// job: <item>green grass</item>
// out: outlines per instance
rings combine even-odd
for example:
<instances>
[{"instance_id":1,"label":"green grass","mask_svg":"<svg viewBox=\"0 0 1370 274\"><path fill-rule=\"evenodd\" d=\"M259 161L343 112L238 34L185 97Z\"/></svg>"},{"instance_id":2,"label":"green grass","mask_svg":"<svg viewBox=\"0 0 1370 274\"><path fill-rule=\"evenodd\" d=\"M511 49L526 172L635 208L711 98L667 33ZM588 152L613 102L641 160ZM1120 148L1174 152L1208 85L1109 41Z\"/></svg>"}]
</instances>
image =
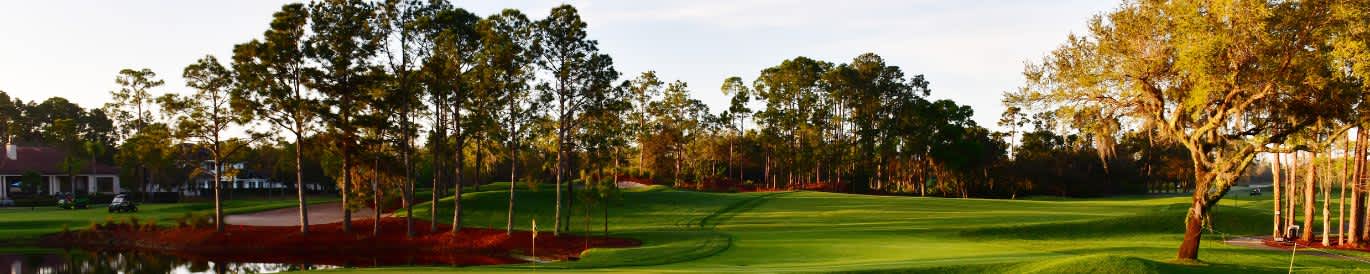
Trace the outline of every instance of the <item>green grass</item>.
<instances>
[{"instance_id":1,"label":"green grass","mask_svg":"<svg viewBox=\"0 0 1370 274\"><path fill-rule=\"evenodd\" d=\"M871 196L810 192L758 193L705 193L659 189L625 193L610 211L610 234L644 240L643 247L588 250L580 261L461 268L441 267L404 267L328 270L334 272L396 273L462 271L487 272L841 272L972 273L1280 273L1288 271L1290 253L1256 250L1222 244L1222 239L1240 235L1262 235L1269 233L1270 197L1247 197L1244 190L1236 190L1214 210L1212 230L1206 233L1200 254L1202 264L1181 264L1173 261L1181 236L1188 197L1181 195L1116 197L1089 199L1037 197L1021 200L961 199ZM464 223L469 226L503 228L508 185L502 185L463 195ZM551 226L553 190L547 186L536 192L519 187L516 227L527 230L533 217L544 231ZM1304 254L1296 256L1295 272L1370 272L1370 265ZM584 210L575 208L572 233L585 233ZM439 203L440 222L450 222L452 202L450 196ZM595 208L590 232L600 234L602 220ZM421 218L429 217L428 204L420 204L414 214Z\"/></svg>"},{"instance_id":2,"label":"green grass","mask_svg":"<svg viewBox=\"0 0 1370 274\"><path fill-rule=\"evenodd\" d=\"M159 225L172 225L175 217L179 217L189 212L195 212L199 214L213 214L213 202L194 202L192 203L160 204L140 204L138 213L110 213L101 205L91 205L90 209L74 210L59 209L55 207L15 208L0 208L0 243L7 243L11 246L33 245L41 235L60 232L64 226L72 230L88 228L90 223L103 221L107 218L114 218L120 220L130 217L142 219L157 219ZM234 214L255 212L295 206L297 200L289 199L263 200L257 199L244 199L242 200L227 200L223 203L225 214ZM311 204L337 201L337 198L316 197L309 200Z\"/></svg>"},{"instance_id":3,"label":"green grass","mask_svg":"<svg viewBox=\"0 0 1370 274\"><path fill-rule=\"evenodd\" d=\"M1183 217L1188 197L1180 195L1115 197L1091 199L1032 197L1021 200L963 199L870 196L812 192L755 193L706 193L654 188L623 193L610 210L610 235L643 240L642 247L586 250L580 261L475 267L398 267L326 270L330 272L396 273L465 271L487 272L817 272L1000 273L1285 273L1289 263L1290 253L1250 249L1222 244L1222 238L1269 233L1270 196L1249 197L1237 189L1214 210L1212 230L1205 235L1198 265L1172 262L1181 237ZM61 230L62 223L77 229L110 215L99 209L76 211L41 209L35 212L20 210L0 210L0 239L27 239ZM508 184L498 184L463 194L464 222L469 227L504 228ZM553 189L544 185L538 191L519 186L516 227L527 230L534 218L543 232L552 226ZM1299 252L1294 271L1308 273L1368 272L1370 264L1335 259ZM209 211L207 204L145 205L137 217L162 219L163 224L187 211ZM276 201L228 201L229 212L245 212L292 206L293 200ZM572 233L586 234L584 211L579 202L573 210ZM452 197L440 200L439 222L451 222ZM589 233L602 234L601 209L594 208ZM427 219L430 205L423 203L415 207L415 216ZM1370 257L1362 253L1340 252L1351 256Z\"/></svg>"}]
</instances>

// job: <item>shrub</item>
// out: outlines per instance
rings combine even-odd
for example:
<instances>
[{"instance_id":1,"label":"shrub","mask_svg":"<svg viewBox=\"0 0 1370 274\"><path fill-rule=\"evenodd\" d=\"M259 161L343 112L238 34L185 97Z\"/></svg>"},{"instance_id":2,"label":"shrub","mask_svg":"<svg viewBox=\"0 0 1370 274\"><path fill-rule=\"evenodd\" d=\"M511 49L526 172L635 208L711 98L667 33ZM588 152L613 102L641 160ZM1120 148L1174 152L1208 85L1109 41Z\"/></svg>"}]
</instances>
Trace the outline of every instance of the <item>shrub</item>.
<instances>
[{"instance_id":1,"label":"shrub","mask_svg":"<svg viewBox=\"0 0 1370 274\"><path fill-rule=\"evenodd\" d=\"M157 223L156 219L147 219L142 225L139 230L146 231L155 231L157 227Z\"/></svg>"},{"instance_id":2,"label":"shrub","mask_svg":"<svg viewBox=\"0 0 1370 274\"><path fill-rule=\"evenodd\" d=\"M528 187L530 191L534 192L538 192L539 190L540 182L530 179L526 179L522 182Z\"/></svg>"},{"instance_id":3,"label":"shrub","mask_svg":"<svg viewBox=\"0 0 1370 274\"><path fill-rule=\"evenodd\" d=\"M179 228L186 228L190 225L188 221L191 219L191 215L193 215L189 212L187 212L181 216L174 218L173 221L176 222L176 226Z\"/></svg>"},{"instance_id":4,"label":"shrub","mask_svg":"<svg viewBox=\"0 0 1370 274\"><path fill-rule=\"evenodd\" d=\"M209 216L205 215L197 214L192 212L188 212L183 215L175 218L174 220L177 224L178 227L183 228L197 229L203 227L208 227L212 225L212 221L211 221Z\"/></svg>"}]
</instances>

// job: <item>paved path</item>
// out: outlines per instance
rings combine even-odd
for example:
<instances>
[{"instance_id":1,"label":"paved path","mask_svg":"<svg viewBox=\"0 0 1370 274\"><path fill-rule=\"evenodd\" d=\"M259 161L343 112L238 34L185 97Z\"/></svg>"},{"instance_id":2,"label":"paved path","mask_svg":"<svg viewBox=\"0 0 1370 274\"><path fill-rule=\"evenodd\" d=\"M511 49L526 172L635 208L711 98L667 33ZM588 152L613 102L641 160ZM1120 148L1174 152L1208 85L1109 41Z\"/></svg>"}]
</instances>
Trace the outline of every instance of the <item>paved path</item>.
<instances>
[{"instance_id":1,"label":"paved path","mask_svg":"<svg viewBox=\"0 0 1370 274\"><path fill-rule=\"evenodd\" d=\"M225 223L237 225L270 226L299 226L299 208L291 207L254 213L230 215L225 217ZM308 206L310 225L342 222L343 217L341 203L335 201L334 203L316 204ZM353 220L371 219L374 213L369 207L352 212Z\"/></svg>"}]
</instances>

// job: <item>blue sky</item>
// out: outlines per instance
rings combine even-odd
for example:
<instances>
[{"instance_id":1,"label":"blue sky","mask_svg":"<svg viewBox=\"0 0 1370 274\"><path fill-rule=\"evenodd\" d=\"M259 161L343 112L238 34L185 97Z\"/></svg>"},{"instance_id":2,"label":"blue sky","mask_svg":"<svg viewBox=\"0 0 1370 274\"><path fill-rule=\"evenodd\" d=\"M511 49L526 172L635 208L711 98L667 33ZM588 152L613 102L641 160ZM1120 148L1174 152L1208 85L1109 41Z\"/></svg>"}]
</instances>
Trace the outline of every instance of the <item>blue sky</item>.
<instances>
[{"instance_id":1,"label":"blue sky","mask_svg":"<svg viewBox=\"0 0 1370 274\"><path fill-rule=\"evenodd\" d=\"M799 55L836 63L846 62L864 52L875 52L910 75L923 74L932 82L933 98L950 99L974 107L978 123L993 129L1001 111L1000 93L1021 86L1024 61L1036 60L1061 43L1070 32L1082 32L1089 17L1117 7L1116 1L1086 0L1028 1L923 0L813 1L755 0L643 1L453 1L459 6L485 16L504 8L517 8L535 19L544 17L552 7L565 2L575 5L589 25L590 37L599 41L601 49L613 56L625 79L651 69L667 82L678 79L688 82L694 96L719 111L727 101L718 89L724 77L738 75L750 82L760 70ZM63 96L85 107L97 107L108 101L118 69L149 67L168 83L154 93L186 92L180 73L186 65L208 53L228 60L232 45L261 36L274 12L287 1L13 1L0 8L0 90L25 100L41 100L54 96Z\"/></svg>"}]
</instances>

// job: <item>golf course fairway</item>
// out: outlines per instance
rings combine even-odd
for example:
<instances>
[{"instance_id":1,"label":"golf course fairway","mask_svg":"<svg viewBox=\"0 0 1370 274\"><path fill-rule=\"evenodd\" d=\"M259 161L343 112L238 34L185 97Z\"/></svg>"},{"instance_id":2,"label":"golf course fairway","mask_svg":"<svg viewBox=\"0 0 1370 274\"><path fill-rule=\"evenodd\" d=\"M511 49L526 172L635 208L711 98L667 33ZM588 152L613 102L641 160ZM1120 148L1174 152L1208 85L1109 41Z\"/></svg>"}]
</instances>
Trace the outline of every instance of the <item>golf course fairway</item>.
<instances>
[{"instance_id":1,"label":"golf course fairway","mask_svg":"<svg viewBox=\"0 0 1370 274\"><path fill-rule=\"evenodd\" d=\"M1232 195L1215 209L1211 229L1206 232L1201 251L1201 263L1179 263L1172 261L1181 238L1186 196L1146 196L1088 199L1054 198L1007 200L877 196L815 192L709 193L656 188L624 192L611 202L608 226L610 236L642 239L643 247L587 250L579 261L455 268L447 267L409 267L334 269L325 272L402 273L457 270L483 272L793 272L1030 273L1282 273L1290 271L1290 252L1254 249L1224 244L1223 239L1246 235L1267 235L1271 203L1267 196ZM464 223L471 227L504 227L508 193L506 184L463 195ZM1293 264L1294 272L1327 273L1370 271L1369 255L1352 252L1326 251L1349 256L1333 257L1321 252L1295 253ZM529 229L534 217L544 234L551 227L554 192L546 188L537 192L519 189L516 208L517 229ZM583 205L576 203L570 233L583 233L587 230ZM594 204L588 226L591 233L603 233L602 209ZM451 196L440 201L439 220L450 223L452 202ZM429 203L417 204L414 216L427 219Z\"/></svg>"}]
</instances>

